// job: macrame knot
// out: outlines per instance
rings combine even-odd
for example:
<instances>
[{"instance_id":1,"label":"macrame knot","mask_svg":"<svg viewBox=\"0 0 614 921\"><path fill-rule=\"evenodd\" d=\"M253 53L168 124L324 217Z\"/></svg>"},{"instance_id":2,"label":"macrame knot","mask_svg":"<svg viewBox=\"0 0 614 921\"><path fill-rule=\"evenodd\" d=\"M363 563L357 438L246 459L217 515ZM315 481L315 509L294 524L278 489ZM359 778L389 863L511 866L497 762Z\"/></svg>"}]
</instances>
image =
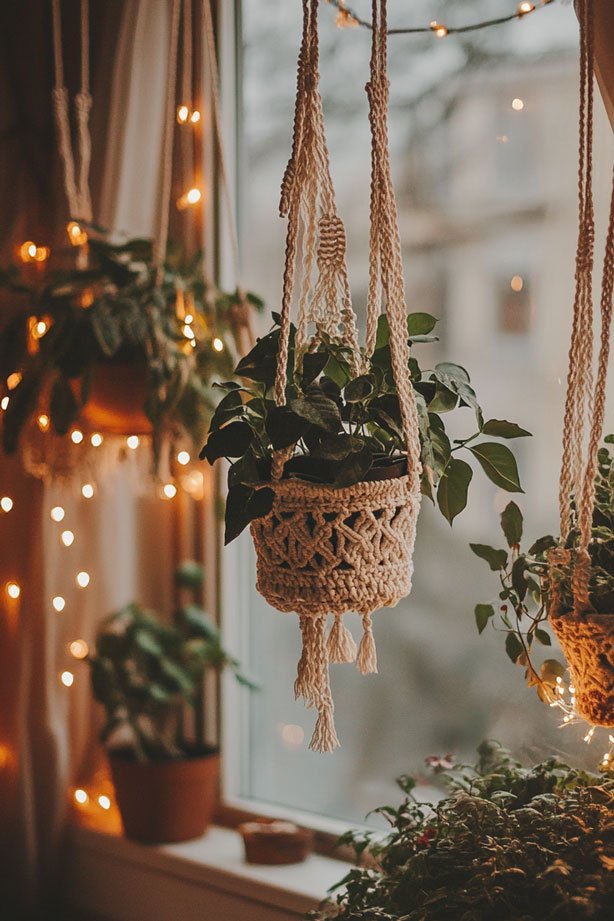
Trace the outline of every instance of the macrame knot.
<instances>
[{"instance_id":1,"label":"macrame knot","mask_svg":"<svg viewBox=\"0 0 614 921\"><path fill-rule=\"evenodd\" d=\"M363 636L358 651L356 662L358 669L363 675L368 674L377 673L377 659L376 648L372 630L372 622L371 615L367 613L363 615L362 619L363 625Z\"/></svg>"},{"instance_id":2,"label":"macrame knot","mask_svg":"<svg viewBox=\"0 0 614 921\"><path fill-rule=\"evenodd\" d=\"M281 193L279 211L281 217L286 217L289 211L291 194L294 186L296 175L296 170L294 158L291 158L286 167L282 181L281 188Z\"/></svg>"},{"instance_id":3,"label":"macrame knot","mask_svg":"<svg viewBox=\"0 0 614 921\"><path fill-rule=\"evenodd\" d=\"M86 92L80 92L75 97L75 106L78 118L84 118L88 116L92 107L92 98L90 94Z\"/></svg>"},{"instance_id":4,"label":"macrame knot","mask_svg":"<svg viewBox=\"0 0 614 921\"><path fill-rule=\"evenodd\" d=\"M577 550L574 563L572 578L572 584L574 600L574 613L579 614L586 610L589 605L589 585L591 566L591 559L587 549Z\"/></svg>"},{"instance_id":5,"label":"macrame knot","mask_svg":"<svg viewBox=\"0 0 614 921\"><path fill-rule=\"evenodd\" d=\"M349 663L355 661L357 653L357 646L350 632L343 622L343 616L339 614L335 616L333 625L329 634L327 646L328 652L329 662L334 663Z\"/></svg>"},{"instance_id":6,"label":"macrame knot","mask_svg":"<svg viewBox=\"0 0 614 921\"><path fill-rule=\"evenodd\" d=\"M318 223L320 237L317 256L318 267L322 270L326 267L340 268L344 262L346 247L346 238L344 225L338 216L323 216Z\"/></svg>"}]
</instances>

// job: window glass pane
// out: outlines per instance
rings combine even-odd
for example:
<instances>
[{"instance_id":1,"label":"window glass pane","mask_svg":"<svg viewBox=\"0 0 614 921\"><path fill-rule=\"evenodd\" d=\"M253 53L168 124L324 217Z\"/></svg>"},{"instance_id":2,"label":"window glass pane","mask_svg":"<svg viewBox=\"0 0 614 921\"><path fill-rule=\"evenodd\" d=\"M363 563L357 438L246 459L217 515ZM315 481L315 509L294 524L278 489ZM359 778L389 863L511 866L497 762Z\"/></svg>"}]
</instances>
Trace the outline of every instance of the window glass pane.
<instances>
[{"instance_id":1,"label":"window glass pane","mask_svg":"<svg viewBox=\"0 0 614 921\"><path fill-rule=\"evenodd\" d=\"M419 358L427 367L451 359L468 368L487 416L514 420L534 433L534 439L514 443L527 496L519 496L529 537L557 529L556 498L575 240L577 25L571 6L555 4L521 22L458 39L406 36L390 38L391 102L390 128L410 310L434 312L440 319L438 346L420 346ZM251 668L262 680L262 689L250 697L241 795L356 821L393 795L394 775L419 769L426 754L454 751L467 759L483 737L495 737L528 759L558 751L593 765L599 755L582 744L581 726L559 730L557 716L526 689L521 672L504 657L502 635L489 630L479 638L473 620L473 605L492 600L496 588L485 565L472 555L467 543L499 541L497 515L509 499L475 470L468 509L450 527L426 499L419 518L413 593L396 608L373 614L380 674L363 678L352 665L331 666L340 749L328 756L307 751L315 715L293 700L293 683L300 650L297 618L271 610L255 590L254 562L249 537L241 545L240 578L248 581L244 617L249 636ZM279 185L289 152L301 4L284 0L248 0L243 4L244 62L243 236L248 284L265 296L270 310L279 308L285 226L277 214ZM333 10L323 3L321 11L322 89L338 203L348 231L349 267L357 311L364 311L368 261L369 136L364 85L368 77L369 33L362 29L335 29ZM433 3L390 0L390 24L428 23L435 13L451 25L510 11L511 1ZM603 151L609 132L599 105L598 136ZM609 181L605 170L598 177L598 199ZM356 11L368 16L370 4L355 0ZM347 621L359 638L359 619L351 614ZM471 410L467 409L463 432L471 434Z\"/></svg>"}]
</instances>

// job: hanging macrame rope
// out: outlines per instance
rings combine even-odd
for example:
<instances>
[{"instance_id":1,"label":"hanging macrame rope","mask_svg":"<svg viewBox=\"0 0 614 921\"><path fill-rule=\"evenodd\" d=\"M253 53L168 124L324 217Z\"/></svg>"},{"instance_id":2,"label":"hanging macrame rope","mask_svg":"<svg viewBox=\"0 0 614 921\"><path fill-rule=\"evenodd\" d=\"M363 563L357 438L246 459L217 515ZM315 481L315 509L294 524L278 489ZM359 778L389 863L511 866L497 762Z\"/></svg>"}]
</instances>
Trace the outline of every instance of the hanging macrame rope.
<instances>
[{"instance_id":1,"label":"hanging macrame rope","mask_svg":"<svg viewBox=\"0 0 614 921\"><path fill-rule=\"evenodd\" d=\"M389 83L387 75L387 0L372 0L372 45L370 79L366 87L369 100L369 114L372 137L370 254L366 346L367 355L371 355L375 348L378 318L381 311L381 295L385 296L390 335L391 362L399 401L403 432L407 453L411 492L418 500L420 492L421 453L417 407L409 369L409 350L407 324L407 316L401 246L395 197L391 174L388 132L388 109Z\"/></svg>"},{"instance_id":2,"label":"hanging macrame rope","mask_svg":"<svg viewBox=\"0 0 614 921\"><path fill-rule=\"evenodd\" d=\"M180 0L172 0L170 24L168 69L163 141L160 192L158 219L158 229L154 243L154 264L156 268L156 279L158 286L162 283L164 272L164 265L168 240L170 199L172 187L173 153L173 145L175 121L175 101L180 14Z\"/></svg>"},{"instance_id":3,"label":"hanging macrame rope","mask_svg":"<svg viewBox=\"0 0 614 921\"><path fill-rule=\"evenodd\" d=\"M92 103L89 86L89 0L81 0L80 34L81 38L81 81L80 90L75 99L75 107L78 133L79 153L79 167L77 171L70 129L69 100L68 91L65 83L62 44L62 33L60 0L52 0L52 19L55 81L53 92L54 114L58 139L58 144L63 167L64 186L71 217L92 221L92 211L89 184L89 174L91 158L91 140L89 128L89 119Z\"/></svg>"},{"instance_id":4,"label":"hanging macrame rope","mask_svg":"<svg viewBox=\"0 0 614 921\"><path fill-rule=\"evenodd\" d=\"M603 432L607 376L610 346L614 265L614 187L612 198L604 260L600 306L601 334L596 378L593 385L593 315L592 276L594 265L594 215L592 179L593 133L593 113L594 13L592 0L583 0L579 5L580 25L579 190L579 228L576 258L576 292L574 301L563 437L563 455L559 496L562 539L566 539L572 526L570 498L575 497L577 520L580 535L573 565L574 612L580 615L589 605L590 556L587 551L591 536L598 448Z\"/></svg>"}]
</instances>

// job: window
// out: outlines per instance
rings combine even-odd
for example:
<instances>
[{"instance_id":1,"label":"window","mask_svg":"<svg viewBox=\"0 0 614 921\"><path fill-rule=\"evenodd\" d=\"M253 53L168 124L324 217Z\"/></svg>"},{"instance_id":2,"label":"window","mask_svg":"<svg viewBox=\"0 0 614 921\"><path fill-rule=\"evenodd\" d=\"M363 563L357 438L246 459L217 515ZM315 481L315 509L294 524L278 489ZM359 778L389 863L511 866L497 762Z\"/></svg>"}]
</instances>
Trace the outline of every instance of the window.
<instances>
[{"instance_id":1,"label":"window","mask_svg":"<svg viewBox=\"0 0 614 921\"><path fill-rule=\"evenodd\" d=\"M520 497L529 533L554 525L562 400L572 288L575 235L575 135L576 73L573 53L577 27L570 7L554 7L522 23L478 35L471 47L451 39L437 45L406 36L390 39L392 167L398 195L410 310L430 310L441 315L440 340L428 360L454 360L469 369L487 415L516 420L537 436L522 446L522 478L528 498ZM340 749L331 755L316 755L307 749L314 718L292 694L300 641L296 617L273 611L256 592L253 553L248 535L224 554L225 616L262 687L241 705L230 687L226 710L229 797L330 817L361 822L368 810L394 796L394 776L419 769L428 753L452 751L469 758L481 738L495 737L529 759L554 749L585 758L578 730L558 731L556 718L525 687L521 677L503 657L501 637L493 632L479 638L473 620L473 606L492 597L492 584L484 567L471 554L467 542L495 540L506 495L475 477L468 507L451 530L425 499L419 522L413 593L396 608L373 615L380 674L363 678L351 665L331 666ZM243 126L242 221L245 277L274 310L279 304L285 225L277 215L279 185L288 156L295 86L295 61L300 31L300 4L279 0L249 0L243 4ZM359 312L365 301L368 247L369 136L364 88L368 71L369 33L361 29L336 30L332 10L321 4L322 89L336 191L348 232L349 269ZM536 309L534 359L501 363L500 336L527 334ZM432 4L390 0L390 22L430 21ZM512 155L500 137L514 128L523 137L512 167L502 159ZM452 11L459 20L470 19L484 7L465 1ZM530 113L510 102L530 90ZM356 10L368 16L368 4L356 0Z\"/></svg>"}]
</instances>

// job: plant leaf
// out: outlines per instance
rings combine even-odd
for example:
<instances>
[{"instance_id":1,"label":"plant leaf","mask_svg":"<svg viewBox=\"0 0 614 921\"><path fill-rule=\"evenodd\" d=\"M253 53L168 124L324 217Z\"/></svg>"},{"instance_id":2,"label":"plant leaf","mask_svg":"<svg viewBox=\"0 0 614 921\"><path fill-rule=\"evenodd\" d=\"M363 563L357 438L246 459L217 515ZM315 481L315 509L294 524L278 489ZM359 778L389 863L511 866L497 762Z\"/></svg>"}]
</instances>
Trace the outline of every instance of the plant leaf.
<instances>
[{"instance_id":1,"label":"plant leaf","mask_svg":"<svg viewBox=\"0 0 614 921\"><path fill-rule=\"evenodd\" d=\"M274 449L281 449L297 443L307 429L308 423L304 418L297 414L288 406L272 406L264 424Z\"/></svg>"},{"instance_id":2,"label":"plant leaf","mask_svg":"<svg viewBox=\"0 0 614 921\"><path fill-rule=\"evenodd\" d=\"M522 538L523 528L523 517L521 511L515 502L511 501L506 507L500 516L501 526L509 547L511 548L520 544Z\"/></svg>"},{"instance_id":3,"label":"plant leaf","mask_svg":"<svg viewBox=\"0 0 614 921\"><path fill-rule=\"evenodd\" d=\"M341 427L341 417L337 404L322 392L313 392L304 397L299 397L290 401L289 406L293 413L310 423L328 432L337 433Z\"/></svg>"},{"instance_id":4,"label":"plant leaf","mask_svg":"<svg viewBox=\"0 0 614 921\"><path fill-rule=\"evenodd\" d=\"M274 497L274 491L267 487L256 489L239 483L229 489L226 503L225 524L225 545L237 537L251 521L267 514L272 508Z\"/></svg>"},{"instance_id":5,"label":"plant leaf","mask_svg":"<svg viewBox=\"0 0 614 921\"><path fill-rule=\"evenodd\" d=\"M340 487L349 486L363 481L367 473L370 469L373 463L373 454L367 446L363 446L360 450L349 454L338 468L335 473L334 485Z\"/></svg>"},{"instance_id":6,"label":"plant leaf","mask_svg":"<svg viewBox=\"0 0 614 921\"><path fill-rule=\"evenodd\" d=\"M496 485L509 492L523 492L519 480L519 476L516 461L511 451L504 445L493 442L485 442L467 448L476 458L489 479Z\"/></svg>"},{"instance_id":7,"label":"plant leaf","mask_svg":"<svg viewBox=\"0 0 614 921\"><path fill-rule=\"evenodd\" d=\"M344 390L344 399L349 403L357 403L367 398L373 391L373 383L367 375L363 375L354 379L347 384Z\"/></svg>"},{"instance_id":8,"label":"plant leaf","mask_svg":"<svg viewBox=\"0 0 614 921\"><path fill-rule=\"evenodd\" d=\"M440 510L446 519L451 525L455 517L466 507L468 491L473 474L472 468L465 462L456 458L452 458L439 482L437 490L437 503Z\"/></svg>"},{"instance_id":9,"label":"plant leaf","mask_svg":"<svg viewBox=\"0 0 614 921\"><path fill-rule=\"evenodd\" d=\"M514 664L515 664L524 651L522 644L515 632L511 631L507 633L505 644L505 649L508 656Z\"/></svg>"},{"instance_id":10,"label":"plant leaf","mask_svg":"<svg viewBox=\"0 0 614 921\"><path fill-rule=\"evenodd\" d=\"M479 634L481 634L487 625L489 620L496 614L493 606L489 604L477 604L474 611L475 619Z\"/></svg>"},{"instance_id":11,"label":"plant leaf","mask_svg":"<svg viewBox=\"0 0 614 921\"><path fill-rule=\"evenodd\" d=\"M474 554L488 563L491 570L496 572L505 569L508 559L508 555L506 551L493 548L486 545L474 543L470 543L470 547Z\"/></svg>"},{"instance_id":12,"label":"plant leaf","mask_svg":"<svg viewBox=\"0 0 614 921\"><path fill-rule=\"evenodd\" d=\"M412 337L429 334L434 329L438 321L438 319L427 313L422 312L410 313L407 318L408 336Z\"/></svg>"},{"instance_id":13,"label":"plant leaf","mask_svg":"<svg viewBox=\"0 0 614 921\"><path fill-rule=\"evenodd\" d=\"M211 464L221 457L239 457L245 454L253 438L253 431L247 422L238 421L231 423L220 429L210 433L206 444L200 453L200 460L205 459Z\"/></svg>"},{"instance_id":14,"label":"plant leaf","mask_svg":"<svg viewBox=\"0 0 614 921\"><path fill-rule=\"evenodd\" d=\"M484 423L481 431L485 434L500 438L511 439L522 437L531 437L531 433L523 429L515 423L504 420L491 419Z\"/></svg>"}]
</instances>

